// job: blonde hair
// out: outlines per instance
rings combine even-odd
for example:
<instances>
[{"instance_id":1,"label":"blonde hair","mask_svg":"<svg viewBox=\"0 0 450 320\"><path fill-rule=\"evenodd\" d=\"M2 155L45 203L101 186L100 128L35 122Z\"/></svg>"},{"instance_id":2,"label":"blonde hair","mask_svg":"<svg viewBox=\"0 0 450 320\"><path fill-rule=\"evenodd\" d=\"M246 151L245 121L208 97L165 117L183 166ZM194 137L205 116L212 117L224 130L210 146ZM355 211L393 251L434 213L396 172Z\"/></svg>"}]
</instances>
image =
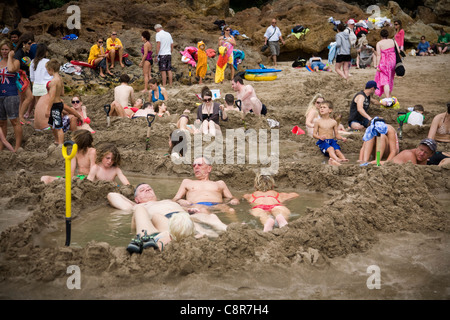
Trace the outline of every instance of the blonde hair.
<instances>
[{"instance_id":1,"label":"blonde hair","mask_svg":"<svg viewBox=\"0 0 450 320\"><path fill-rule=\"evenodd\" d=\"M268 175L264 175L258 174L255 178L254 182L254 186L255 190L265 192L273 189L275 184L275 182L272 176Z\"/></svg>"},{"instance_id":2,"label":"blonde hair","mask_svg":"<svg viewBox=\"0 0 450 320\"><path fill-rule=\"evenodd\" d=\"M169 220L169 232L173 240L178 241L182 240L195 234L195 228L194 223L187 212L180 212L173 215Z\"/></svg>"},{"instance_id":3,"label":"blonde hair","mask_svg":"<svg viewBox=\"0 0 450 320\"><path fill-rule=\"evenodd\" d=\"M51 59L46 63L46 67L48 70L52 70L54 72L58 72L60 68L60 63L55 59Z\"/></svg>"},{"instance_id":4,"label":"blonde hair","mask_svg":"<svg viewBox=\"0 0 450 320\"><path fill-rule=\"evenodd\" d=\"M308 113L314 108L316 108L315 105L316 100L319 98L325 99L324 98L324 97L321 93L317 93L312 99L309 103L307 109L305 113L305 116L308 116Z\"/></svg>"}]
</instances>

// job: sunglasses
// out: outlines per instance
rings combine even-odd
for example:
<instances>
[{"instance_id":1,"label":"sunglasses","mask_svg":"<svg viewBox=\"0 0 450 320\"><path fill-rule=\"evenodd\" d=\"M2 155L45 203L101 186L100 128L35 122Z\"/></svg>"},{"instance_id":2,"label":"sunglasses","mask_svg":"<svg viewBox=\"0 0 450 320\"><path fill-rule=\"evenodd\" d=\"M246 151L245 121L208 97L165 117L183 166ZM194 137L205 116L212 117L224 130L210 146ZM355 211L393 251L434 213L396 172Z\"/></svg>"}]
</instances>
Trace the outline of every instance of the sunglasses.
<instances>
[{"instance_id":1,"label":"sunglasses","mask_svg":"<svg viewBox=\"0 0 450 320\"><path fill-rule=\"evenodd\" d=\"M202 100L205 102L209 102L212 101L212 98L207 98Z\"/></svg>"},{"instance_id":2,"label":"sunglasses","mask_svg":"<svg viewBox=\"0 0 450 320\"><path fill-rule=\"evenodd\" d=\"M230 31L232 29L227 29L224 31Z\"/></svg>"},{"instance_id":3,"label":"sunglasses","mask_svg":"<svg viewBox=\"0 0 450 320\"><path fill-rule=\"evenodd\" d=\"M115 36L118 34L114 33L111 35Z\"/></svg>"},{"instance_id":4,"label":"sunglasses","mask_svg":"<svg viewBox=\"0 0 450 320\"><path fill-rule=\"evenodd\" d=\"M78 100L74 100L76 101L72 101L72 104L77 104L81 102Z\"/></svg>"},{"instance_id":5,"label":"sunglasses","mask_svg":"<svg viewBox=\"0 0 450 320\"><path fill-rule=\"evenodd\" d=\"M103 41L98 41L98 43L103 44Z\"/></svg>"},{"instance_id":6,"label":"sunglasses","mask_svg":"<svg viewBox=\"0 0 450 320\"><path fill-rule=\"evenodd\" d=\"M315 102L316 104L320 104L324 101L317 101Z\"/></svg>"},{"instance_id":7,"label":"sunglasses","mask_svg":"<svg viewBox=\"0 0 450 320\"><path fill-rule=\"evenodd\" d=\"M30 45L34 42L30 41L26 43L28 44L29 45Z\"/></svg>"}]
</instances>

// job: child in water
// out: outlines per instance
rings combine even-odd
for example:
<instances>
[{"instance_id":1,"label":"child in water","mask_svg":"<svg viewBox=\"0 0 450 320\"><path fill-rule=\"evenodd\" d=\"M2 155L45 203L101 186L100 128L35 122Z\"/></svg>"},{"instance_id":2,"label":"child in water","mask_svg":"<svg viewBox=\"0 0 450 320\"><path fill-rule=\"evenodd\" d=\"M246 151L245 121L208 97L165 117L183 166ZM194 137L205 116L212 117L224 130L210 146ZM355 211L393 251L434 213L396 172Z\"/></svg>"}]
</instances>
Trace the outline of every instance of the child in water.
<instances>
[{"instance_id":1,"label":"child in water","mask_svg":"<svg viewBox=\"0 0 450 320\"><path fill-rule=\"evenodd\" d=\"M72 134L72 139L77 145L78 150L75 156L71 161L71 174L73 178L77 168L78 170L77 177L82 180L86 178L89 173L91 169L95 164L96 156L96 150L93 146L93 137L90 131L83 129L79 129ZM54 177L52 176L42 176L41 181L47 184L59 178L63 178L65 177L59 176Z\"/></svg>"},{"instance_id":2,"label":"child in water","mask_svg":"<svg viewBox=\"0 0 450 320\"><path fill-rule=\"evenodd\" d=\"M276 221L280 228L286 226L290 215L290 210L282 204L284 202L299 196L299 194L294 192L290 193L280 193L274 190L275 184L274 180L272 176L259 174L255 177L254 186L256 191L251 194L245 194L243 197L249 202L256 205L249 211L252 215L259 218L264 227L264 232L273 230Z\"/></svg>"},{"instance_id":3,"label":"child in water","mask_svg":"<svg viewBox=\"0 0 450 320\"><path fill-rule=\"evenodd\" d=\"M94 182L99 180L110 181L114 182L115 178L118 177L120 181L123 185L128 185L130 184L128 180L125 176L120 168L121 157L119 151L113 144L109 143L105 143L98 147L97 150L96 162L94 166L92 166L87 179L88 179Z\"/></svg>"}]
</instances>

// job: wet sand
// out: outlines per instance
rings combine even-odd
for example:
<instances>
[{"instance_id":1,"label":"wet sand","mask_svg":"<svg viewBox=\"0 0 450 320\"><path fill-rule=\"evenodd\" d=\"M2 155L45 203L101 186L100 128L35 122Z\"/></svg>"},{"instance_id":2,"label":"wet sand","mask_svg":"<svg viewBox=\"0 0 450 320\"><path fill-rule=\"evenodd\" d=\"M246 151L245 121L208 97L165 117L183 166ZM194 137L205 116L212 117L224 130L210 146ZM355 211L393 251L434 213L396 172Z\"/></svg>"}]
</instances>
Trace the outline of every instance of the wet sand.
<instances>
[{"instance_id":1,"label":"wet sand","mask_svg":"<svg viewBox=\"0 0 450 320\"><path fill-rule=\"evenodd\" d=\"M286 61L277 80L270 82L250 82L269 111L267 118L280 122L279 133L280 164L275 178L278 188L300 192L322 192L329 198L320 208L312 208L285 228L266 233L253 226L231 223L227 232L216 239L190 239L182 243L173 243L162 253L147 250L141 255L128 255L124 246L114 246L100 242L92 242L83 248L67 247L41 247L38 238L64 220L64 182L59 181L46 186L39 181L39 176L64 170L64 163L60 149L50 147L52 140L51 134L34 132L31 126L24 126L24 151L14 154L5 151L0 153L2 214L30 211L30 216L24 221L0 230L0 298L6 299L306 299L449 299L448 205L450 184L450 167L394 165L360 167L354 160L362 143L362 133L351 134L348 141L341 144L343 153L352 156L352 161L340 167L328 166L311 137L292 135L291 128L297 124L304 129L306 103L319 91L336 104L334 109L347 119L350 99L374 76L375 71L351 69L352 77L347 83L333 73L310 73L303 69L292 69ZM146 123L144 119L135 120L112 118L111 126L107 127L103 105L112 101L111 94L83 97L94 129L94 144L109 141L116 143L123 157L122 169L130 173L179 177L193 177L190 165L176 165L166 156L168 136L175 127L176 116L154 122L151 131L151 151L145 151ZM450 101L450 93L441 80L448 78L450 55L430 57L406 57L406 77L395 80L393 95L399 99L402 109L419 103L425 106L425 124L422 128L404 125L404 139L399 142L401 150L415 147L427 134L433 115L444 112L446 102ZM110 183L73 180L72 210L74 219L87 210L107 205L106 194L114 190L132 198L133 188ZM212 180L223 179L237 196L252 191L254 172L264 166L244 163L214 165ZM199 85L185 86L176 84L169 91L169 109L172 114L179 114L187 107L195 114ZM79 265L83 279L81 290L69 290L66 284L69 265ZM380 267L382 288L370 290L365 283L370 275L366 269L373 264ZM371 106L370 115L380 115L396 127L397 110L381 110ZM249 128L271 130L265 118L245 121ZM222 129L242 127L242 121L232 114L228 122L222 122ZM232 92L230 84L216 85L209 81L210 89L221 89L222 96ZM449 145L439 143L439 150L450 151Z\"/></svg>"}]
</instances>

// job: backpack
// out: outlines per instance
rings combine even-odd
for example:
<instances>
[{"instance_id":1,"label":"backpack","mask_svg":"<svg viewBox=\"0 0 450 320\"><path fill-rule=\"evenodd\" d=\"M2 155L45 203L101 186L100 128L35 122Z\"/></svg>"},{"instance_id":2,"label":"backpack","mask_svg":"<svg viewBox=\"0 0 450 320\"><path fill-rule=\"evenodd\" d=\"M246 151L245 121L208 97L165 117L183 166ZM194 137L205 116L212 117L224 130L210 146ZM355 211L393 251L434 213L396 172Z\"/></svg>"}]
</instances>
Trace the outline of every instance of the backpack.
<instances>
[{"instance_id":1,"label":"backpack","mask_svg":"<svg viewBox=\"0 0 450 320\"><path fill-rule=\"evenodd\" d=\"M305 67L306 65L307 60L306 62L306 60L300 57L299 57L293 62L292 67L294 68Z\"/></svg>"},{"instance_id":2,"label":"backpack","mask_svg":"<svg viewBox=\"0 0 450 320\"><path fill-rule=\"evenodd\" d=\"M368 34L368 29L360 26L359 28L358 26L354 32L355 34L358 38L360 37L364 34Z\"/></svg>"},{"instance_id":3,"label":"backpack","mask_svg":"<svg viewBox=\"0 0 450 320\"><path fill-rule=\"evenodd\" d=\"M294 27L292 31L294 32L292 33L301 33L304 29L304 27L300 25L298 25Z\"/></svg>"}]
</instances>

